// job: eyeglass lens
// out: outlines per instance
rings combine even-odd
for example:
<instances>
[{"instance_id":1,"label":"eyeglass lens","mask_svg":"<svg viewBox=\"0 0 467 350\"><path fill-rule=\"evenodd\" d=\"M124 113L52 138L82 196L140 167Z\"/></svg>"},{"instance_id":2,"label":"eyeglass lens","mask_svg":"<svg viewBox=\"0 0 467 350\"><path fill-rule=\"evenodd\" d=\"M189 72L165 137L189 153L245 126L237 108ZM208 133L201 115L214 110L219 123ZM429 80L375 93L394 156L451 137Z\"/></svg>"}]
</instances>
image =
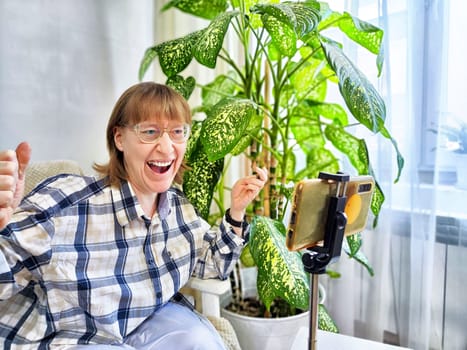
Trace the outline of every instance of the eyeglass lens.
<instances>
[{"instance_id":1,"label":"eyeglass lens","mask_svg":"<svg viewBox=\"0 0 467 350\"><path fill-rule=\"evenodd\" d=\"M181 143L187 140L190 132L190 128L188 124L184 124L171 128L160 128L154 125L136 125L134 128L137 134L142 142L151 143L155 142L162 136L164 132L167 132L172 141L179 143Z\"/></svg>"}]
</instances>

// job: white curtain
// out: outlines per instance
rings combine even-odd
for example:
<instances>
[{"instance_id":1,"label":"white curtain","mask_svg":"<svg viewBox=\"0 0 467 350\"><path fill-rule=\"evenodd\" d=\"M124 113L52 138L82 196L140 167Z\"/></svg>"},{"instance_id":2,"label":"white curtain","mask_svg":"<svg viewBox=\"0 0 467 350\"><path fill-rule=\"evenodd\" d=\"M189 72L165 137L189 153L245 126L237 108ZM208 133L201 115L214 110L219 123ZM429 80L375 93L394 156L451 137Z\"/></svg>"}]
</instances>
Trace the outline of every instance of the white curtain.
<instances>
[{"instance_id":1,"label":"white curtain","mask_svg":"<svg viewBox=\"0 0 467 350\"><path fill-rule=\"evenodd\" d=\"M456 160L455 154L444 149L444 138L436 131L451 118L464 120L467 100L462 83L467 80L464 64L467 58L467 49L461 28L466 5L460 0L443 1L439 0L328 0L334 10L349 12L384 29L385 33L385 54L384 71L380 79L374 79L387 104L387 126L405 158L405 167L400 181L395 184L396 168L395 154L390 142L370 138L369 147L377 178L384 191L386 198L377 228L363 232L364 244L363 249L374 270L373 278L356 261L349 261L344 254L338 263L328 267L343 274L339 279L319 278L327 289L327 307L340 329L341 333L408 347L415 349L467 349L467 338L464 329L467 324L467 294L462 293L467 281L467 210L462 199L467 193L461 184L460 164L467 164L467 159ZM176 11L169 11L158 15L157 42L177 37L205 24ZM366 53L350 52L364 72L376 72L375 57ZM190 66L192 75L210 80L213 72L197 70L203 68ZM155 80L162 81L162 76L156 76Z\"/></svg>"},{"instance_id":2,"label":"white curtain","mask_svg":"<svg viewBox=\"0 0 467 350\"><path fill-rule=\"evenodd\" d=\"M383 76L376 82L387 104L387 125L405 158L405 168L400 181L394 184L396 166L394 153L389 142L379 142L371 147L371 155L378 179L387 197L377 227L363 232L364 244L363 249L375 271L373 278L358 264L342 256L338 264L328 267L342 273L342 278L335 280L321 278L328 291L328 306L342 333L409 347L413 349L467 349L467 337L464 330L467 325L467 298L463 290L467 284L467 245L465 197L467 193L460 168L467 165L467 155L459 155L446 149L446 139L441 130L446 123L466 122L467 98L462 83L466 81L467 75L465 68L467 53L463 16L466 12L466 5L461 1L360 0L346 2L344 9L385 29L385 59ZM355 57L366 70L372 62L364 60L357 53ZM338 6L341 1L330 1Z\"/></svg>"}]
</instances>

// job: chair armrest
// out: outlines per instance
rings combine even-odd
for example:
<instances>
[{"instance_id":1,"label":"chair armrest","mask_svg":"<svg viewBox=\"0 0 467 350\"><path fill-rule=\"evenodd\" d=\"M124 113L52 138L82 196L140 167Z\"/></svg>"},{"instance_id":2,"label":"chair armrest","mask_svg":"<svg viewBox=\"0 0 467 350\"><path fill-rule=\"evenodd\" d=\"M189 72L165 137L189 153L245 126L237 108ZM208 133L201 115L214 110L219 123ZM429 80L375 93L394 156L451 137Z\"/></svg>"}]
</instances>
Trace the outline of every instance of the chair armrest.
<instances>
[{"instance_id":1,"label":"chair armrest","mask_svg":"<svg viewBox=\"0 0 467 350\"><path fill-rule=\"evenodd\" d=\"M206 316L220 317L221 297L225 296L227 293L231 293L231 286L229 280L209 279L203 279L192 277L182 289L181 292L186 295L194 297L195 308L200 312Z\"/></svg>"}]
</instances>

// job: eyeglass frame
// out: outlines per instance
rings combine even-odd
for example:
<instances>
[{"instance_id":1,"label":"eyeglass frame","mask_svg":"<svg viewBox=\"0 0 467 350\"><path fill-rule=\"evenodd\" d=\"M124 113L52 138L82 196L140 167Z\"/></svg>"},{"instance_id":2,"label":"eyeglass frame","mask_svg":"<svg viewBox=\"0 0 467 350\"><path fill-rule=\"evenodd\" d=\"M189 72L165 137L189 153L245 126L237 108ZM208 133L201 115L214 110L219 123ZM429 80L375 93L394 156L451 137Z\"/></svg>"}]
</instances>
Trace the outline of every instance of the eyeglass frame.
<instances>
[{"instance_id":1,"label":"eyeglass frame","mask_svg":"<svg viewBox=\"0 0 467 350\"><path fill-rule=\"evenodd\" d=\"M156 129L160 131L160 135L152 141L143 140L145 139L143 137L140 129L142 124L128 125L125 126L129 128L134 131L139 140L143 143L148 144L154 144L162 137L164 133L168 134L171 141L179 144L183 143L187 141L190 135L191 131L191 127L188 123L184 123L180 126L180 125L170 128L170 127L165 128L161 128L155 125L151 125ZM186 136L184 136L183 140L173 140L171 132L175 129L179 128L179 127L183 127L186 132Z\"/></svg>"}]
</instances>

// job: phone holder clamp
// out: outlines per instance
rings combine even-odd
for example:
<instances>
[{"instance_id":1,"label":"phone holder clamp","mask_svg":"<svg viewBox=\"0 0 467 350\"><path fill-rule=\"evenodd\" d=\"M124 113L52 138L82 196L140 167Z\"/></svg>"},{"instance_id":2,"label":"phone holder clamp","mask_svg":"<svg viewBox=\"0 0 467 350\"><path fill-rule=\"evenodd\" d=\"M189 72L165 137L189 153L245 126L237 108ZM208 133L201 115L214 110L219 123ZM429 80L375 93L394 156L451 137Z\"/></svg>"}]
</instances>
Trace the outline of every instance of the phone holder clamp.
<instances>
[{"instance_id":1,"label":"phone holder clamp","mask_svg":"<svg viewBox=\"0 0 467 350\"><path fill-rule=\"evenodd\" d=\"M312 350L316 349L316 336L318 325L318 276L326 272L326 268L329 263L336 262L340 257L345 229L347 222L347 217L345 213L345 207L347 199L346 194L347 183L351 177L347 174L341 173L333 174L320 172L319 178L325 181L336 182L337 186L335 196L331 196L329 199L328 211L326 221L323 245L310 247L302 256L302 260L306 271L312 275L310 282L310 321L309 344L309 349Z\"/></svg>"}]
</instances>

